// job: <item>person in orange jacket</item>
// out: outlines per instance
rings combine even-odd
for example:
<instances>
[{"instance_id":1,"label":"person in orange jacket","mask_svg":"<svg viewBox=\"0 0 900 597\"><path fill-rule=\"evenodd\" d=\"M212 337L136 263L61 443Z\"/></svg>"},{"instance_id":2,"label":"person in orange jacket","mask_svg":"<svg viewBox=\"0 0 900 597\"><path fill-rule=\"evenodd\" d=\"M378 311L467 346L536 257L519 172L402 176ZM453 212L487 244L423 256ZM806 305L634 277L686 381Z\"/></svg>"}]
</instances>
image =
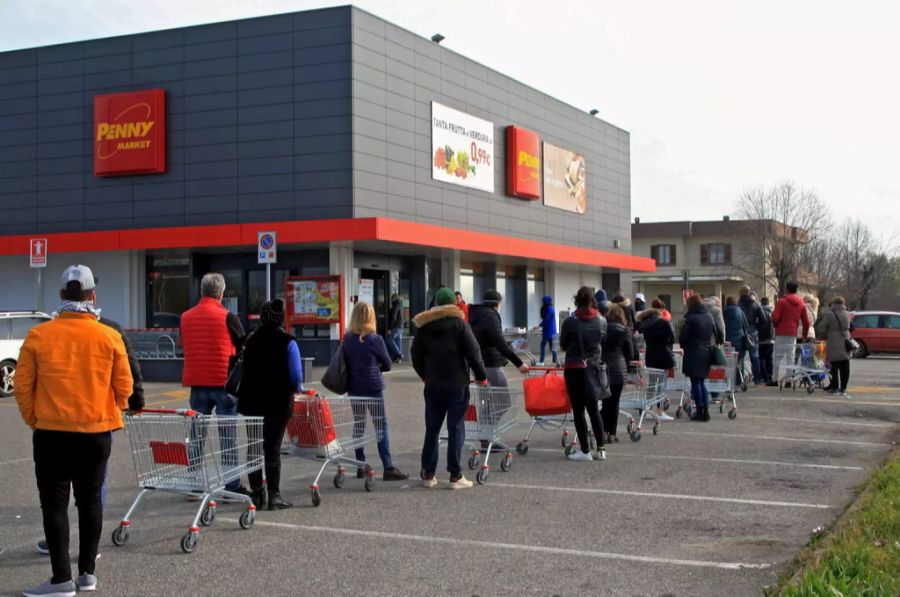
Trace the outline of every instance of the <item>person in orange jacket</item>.
<instances>
[{"instance_id":1,"label":"person in orange jacket","mask_svg":"<svg viewBox=\"0 0 900 597\"><path fill-rule=\"evenodd\" d=\"M75 596L75 590L91 591L96 589L95 565L102 525L103 509L101 490L111 449L111 432L123 428L121 411L126 409L134 388L128 357L121 333L99 321L99 312L94 306L96 284L92 271L84 265L72 265L63 272L60 296L63 301L57 318L33 327L27 335L20 352L16 374L15 395L23 419L33 430L33 457L45 532L51 560L52 576L50 580L23 592L25 596L54 594ZM73 581L69 554L68 509L70 488L74 491L79 520L78 578Z\"/></svg>"},{"instance_id":2,"label":"person in orange jacket","mask_svg":"<svg viewBox=\"0 0 900 597\"><path fill-rule=\"evenodd\" d=\"M798 293L798 284L792 281L786 284L787 291L786 295L777 301L771 320L775 330L775 339L773 355L773 363L774 367L773 376L778 376L778 370L784 359L790 364L794 364L798 328L800 328L802 338L807 338L811 324L805 303Z\"/></svg>"},{"instance_id":3,"label":"person in orange jacket","mask_svg":"<svg viewBox=\"0 0 900 597\"><path fill-rule=\"evenodd\" d=\"M465 302L463 297L460 291L455 291L455 303L458 308L463 312L464 319L467 323L469 320L469 305Z\"/></svg>"}]
</instances>

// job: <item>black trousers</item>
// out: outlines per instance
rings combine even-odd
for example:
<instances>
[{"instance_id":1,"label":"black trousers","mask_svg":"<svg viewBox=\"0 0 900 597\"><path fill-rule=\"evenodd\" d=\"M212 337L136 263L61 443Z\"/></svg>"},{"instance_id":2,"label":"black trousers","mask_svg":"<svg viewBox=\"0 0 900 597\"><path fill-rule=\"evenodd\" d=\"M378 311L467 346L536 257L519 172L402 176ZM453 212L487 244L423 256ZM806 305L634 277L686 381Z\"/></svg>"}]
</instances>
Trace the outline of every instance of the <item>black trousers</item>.
<instances>
[{"instance_id":1,"label":"black trousers","mask_svg":"<svg viewBox=\"0 0 900 597\"><path fill-rule=\"evenodd\" d=\"M619 410L619 405L622 392L625 384L610 384L610 388L611 396L602 401L602 408L600 413L604 431L609 434L616 435Z\"/></svg>"},{"instance_id":2,"label":"black trousers","mask_svg":"<svg viewBox=\"0 0 900 597\"><path fill-rule=\"evenodd\" d=\"M574 422L581 450L586 453L590 451L590 446L587 433L587 422L585 416L586 410L599 447L604 445L603 435L604 429L599 413L597 400L585 395L585 368L567 368L564 372L564 378L572 409Z\"/></svg>"},{"instance_id":3,"label":"black trousers","mask_svg":"<svg viewBox=\"0 0 900 597\"><path fill-rule=\"evenodd\" d=\"M42 430L35 430L33 434L33 450L38 492L42 511L45 536L50 554L53 583L68 582L72 577L69 549L70 534L68 512L71 486L78 512L79 532L78 574L94 573L96 556L102 531L103 509L101 498L101 491L111 450L111 432L97 433L80 433Z\"/></svg>"},{"instance_id":4,"label":"black trousers","mask_svg":"<svg viewBox=\"0 0 900 597\"><path fill-rule=\"evenodd\" d=\"M841 360L839 361L831 361L831 374L832 378L831 387L832 390L838 390L845 392L848 384L850 371L850 360Z\"/></svg>"},{"instance_id":5,"label":"black trousers","mask_svg":"<svg viewBox=\"0 0 900 597\"><path fill-rule=\"evenodd\" d=\"M265 466L267 490L271 494L280 494L281 448L285 431L290 416L282 415L269 415L264 416L263 425L263 438L262 447ZM258 470L248 474L248 480L252 490L257 490L262 487L262 471ZM249 458L258 457L258 444L251 444Z\"/></svg>"},{"instance_id":6,"label":"black trousers","mask_svg":"<svg viewBox=\"0 0 900 597\"><path fill-rule=\"evenodd\" d=\"M760 370L763 381L768 382L773 381L776 372L773 369L773 362L774 344L759 344L759 350Z\"/></svg>"}]
</instances>

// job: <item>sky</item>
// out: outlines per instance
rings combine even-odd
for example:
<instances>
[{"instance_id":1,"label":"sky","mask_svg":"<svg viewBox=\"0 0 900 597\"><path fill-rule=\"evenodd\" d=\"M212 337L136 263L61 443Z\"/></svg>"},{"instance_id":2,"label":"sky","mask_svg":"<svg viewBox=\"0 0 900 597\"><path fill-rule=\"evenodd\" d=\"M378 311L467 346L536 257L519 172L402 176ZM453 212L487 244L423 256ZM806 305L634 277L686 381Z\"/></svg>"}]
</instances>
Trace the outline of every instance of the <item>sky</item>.
<instances>
[{"instance_id":1,"label":"sky","mask_svg":"<svg viewBox=\"0 0 900 597\"><path fill-rule=\"evenodd\" d=\"M893 245L900 230L900 44L900 2L867 0L856 2L788 0L747 2L640 0L626 2L606 0L455 0L449 3L426 0L356 0L355 5L425 37L439 32L446 37L442 45L583 110L598 109L599 117L631 132L632 216L647 221L716 219L736 213L736 202L742 191L788 179L818 194L832 210L835 219L858 218ZM348 2L289 0L0 0L0 51L336 5Z\"/></svg>"}]
</instances>

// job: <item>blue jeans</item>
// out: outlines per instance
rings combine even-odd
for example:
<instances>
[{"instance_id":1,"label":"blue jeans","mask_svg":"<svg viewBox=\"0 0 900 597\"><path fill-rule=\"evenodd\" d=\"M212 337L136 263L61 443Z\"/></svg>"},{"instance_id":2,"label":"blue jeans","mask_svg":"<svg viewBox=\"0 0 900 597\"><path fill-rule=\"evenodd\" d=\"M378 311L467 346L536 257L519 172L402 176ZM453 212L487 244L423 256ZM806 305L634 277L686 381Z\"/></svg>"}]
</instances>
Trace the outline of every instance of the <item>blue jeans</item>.
<instances>
[{"instance_id":1,"label":"blue jeans","mask_svg":"<svg viewBox=\"0 0 900 597\"><path fill-rule=\"evenodd\" d=\"M542 337L540 348L540 362L543 363L545 359L546 349L547 345L550 346L553 363L558 363L558 355L554 341L553 337Z\"/></svg>"},{"instance_id":2,"label":"blue jeans","mask_svg":"<svg viewBox=\"0 0 900 597\"><path fill-rule=\"evenodd\" d=\"M699 377L691 377L691 396L697 406L708 406L710 398L708 390L705 383L705 378Z\"/></svg>"},{"instance_id":3,"label":"blue jeans","mask_svg":"<svg viewBox=\"0 0 900 597\"><path fill-rule=\"evenodd\" d=\"M233 416L237 414L237 398L228 394L223 388L207 387L191 387L189 403L191 408L205 415L211 415L214 408L216 415L225 416ZM233 468L237 466L238 457L235 445L236 441L236 430L232 424L219 424L220 448L222 452L222 465L226 468ZM226 489L233 490L240 487L240 481L236 480L226 484Z\"/></svg>"},{"instance_id":4,"label":"blue jeans","mask_svg":"<svg viewBox=\"0 0 900 597\"><path fill-rule=\"evenodd\" d=\"M465 442L465 415L469 402L468 389L446 391L426 389L424 393L425 401L425 419L426 431L421 460L422 470L426 476L435 475L439 457L439 439L440 431L446 416L448 435L447 460L447 469L451 476L461 475L461 463L462 449Z\"/></svg>"},{"instance_id":5,"label":"blue jeans","mask_svg":"<svg viewBox=\"0 0 900 597\"><path fill-rule=\"evenodd\" d=\"M391 353L391 357L395 359L403 357L403 353L402 336L403 332L402 328L398 328L390 330L387 346Z\"/></svg>"},{"instance_id":6,"label":"blue jeans","mask_svg":"<svg viewBox=\"0 0 900 597\"><path fill-rule=\"evenodd\" d=\"M367 413L371 415L376 434L378 452L385 470L393 468L389 445L388 427L385 410L383 391L377 391L368 396L364 396L357 393L353 397L368 398L368 400L350 401L354 418L353 438L363 438L367 421ZM365 463L365 447L361 445L355 449L355 459Z\"/></svg>"}]
</instances>

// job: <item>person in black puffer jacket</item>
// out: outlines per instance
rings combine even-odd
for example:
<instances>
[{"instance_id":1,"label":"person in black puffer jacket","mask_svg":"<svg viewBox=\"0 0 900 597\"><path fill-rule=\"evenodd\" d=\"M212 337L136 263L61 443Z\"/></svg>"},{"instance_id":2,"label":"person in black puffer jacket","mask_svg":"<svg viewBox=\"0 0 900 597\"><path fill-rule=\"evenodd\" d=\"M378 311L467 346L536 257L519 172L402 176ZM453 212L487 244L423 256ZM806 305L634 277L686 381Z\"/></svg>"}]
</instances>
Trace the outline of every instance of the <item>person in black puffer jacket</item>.
<instances>
[{"instance_id":1,"label":"person in black puffer jacket","mask_svg":"<svg viewBox=\"0 0 900 597\"><path fill-rule=\"evenodd\" d=\"M652 307L637 314L637 325L644 338L646 348L645 363L648 368L660 369L667 371L675 366L673 350L675 339L674 330L671 323L663 318L662 313L667 307L661 299L657 298L652 301ZM656 406L657 420L663 422L673 420L671 416L665 413L661 405Z\"/></svg>"},{"instance_id":2,"label":"person in black puffer jacket","mask_svg":"<svg viewBox=\"0 0 900 597\"><path fill-rule=\"evenodd\" d=\"M437 486L435 475L438 461L439 434L446 416L448 435L447 458L451 489L471 488L473 483L462 476L461 454L465 438L464 418L469 402L468 388L471 368L477 382L486 382L487 376L478 344L469 325L465 322L463 312L454 303L456 297L453 291L442 287L435 294L436 306L415 316L413 320L417 330L411 349L412 364L416 372L424 382L425 414L426 429L421 461L423 485L429 489Z\"/></svg>"},{"instance_id":3,"label":"person in black puffer jacket","mask_svg":"<svg viewBox=\"0 0 900 597\"><path fill-rule=\"evenodd\" d=\"M634 358L631 334L626 325L626 316L624 311L618 304L612 303L606 315L607 325L607 333L602 345L602 361L607 364L611 396L602 402L601 417L604 430L607 434L607 442L618 442L616 435L620 400L628 372L628 363Z\"/></svg>"},{"instance_id":4,"label":"person in black puffer jacket","mask_svg":"<svg viewBox=\"0 0 900 597\"><path fill-rule=\"evenodd\" d=\"M602 343L607 331L606 320L600 316L593 288L581 287L574 297L576 308L575 312L563 322L560 335L560 345L565 354L565 368L564 373L565 383L571 404L580 450L575 450L567 457L571 460L582 461L593 460L588 439L585 410L588 414L598 446L597 459L605 460L604 433L597 400L585 394L585 382L586 362L595 363L602 359Z\"/></svg>"},{"instance_id":5,"label":"person in black puffer jacket","mask_svg":"<svg viewBox=\"0 0 900 597\"><path fill-rule=\"evenodd\" d=\"M687 301L688 310L679 337L679 343L684 352L682 371L691 381L691 395L695 405L694 421L709 421L709 393L704 381L708 378L712 362L709 349L713 343L720 345L724 342L724 335L703 303L703 297L699 294L692 294Z\"/></svg>"}]
</instances>

